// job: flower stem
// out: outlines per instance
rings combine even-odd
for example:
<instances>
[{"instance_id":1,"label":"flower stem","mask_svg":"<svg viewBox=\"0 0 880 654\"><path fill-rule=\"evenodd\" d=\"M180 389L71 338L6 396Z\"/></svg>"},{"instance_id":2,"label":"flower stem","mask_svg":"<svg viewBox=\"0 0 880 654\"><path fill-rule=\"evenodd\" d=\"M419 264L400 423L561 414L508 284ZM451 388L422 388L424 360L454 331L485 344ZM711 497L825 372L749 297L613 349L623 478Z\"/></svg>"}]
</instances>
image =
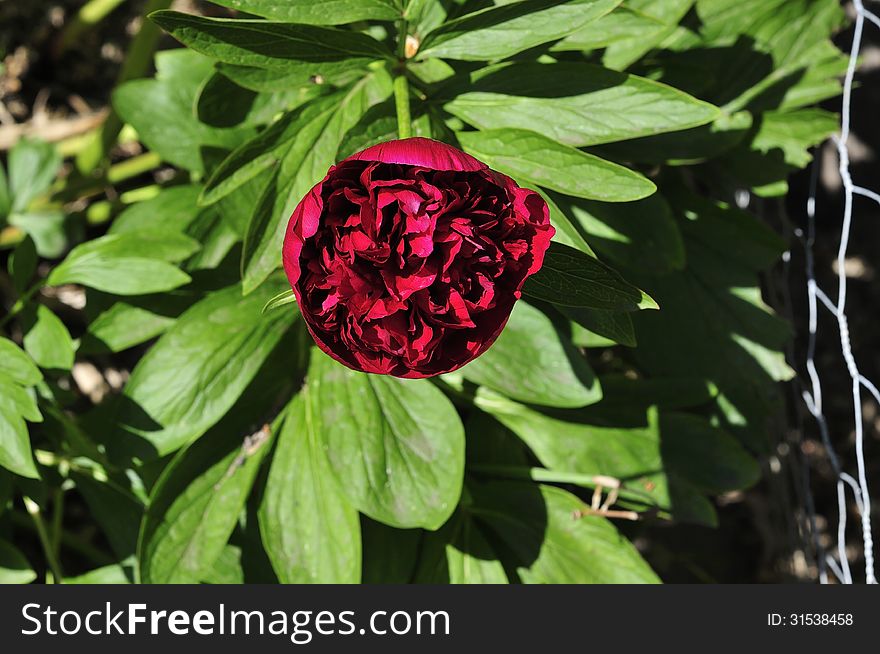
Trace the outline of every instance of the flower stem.
<instances>
[{"instance_id":1,"label":"flower stem","mask_svg":"<svg viewBox=\"0 0 880 654\"><path fill-rule=\"evenodd\" d=\"M47 576L47 583L62 583L63 577L59 563L54 550L45 524L42 517L39 505L29 497L23 495L23 500L26 510L32 519L38 535L39 540L43 549L49 569Z\"/></svg>"},{"instance_id":2,"label":"flower stem","mask_svg":"<svg viewBox=\"0 0 880 654\"><path fill-rule=\"evenodd\" d=\"M407 20L401 20L398 24L398 65L393 83L393 88L395 99L395 104L398 126L398 135L401 139L408 138L412 135L411 122L410 101L409 84L406 74L406 54Z\"/></svg>"}]
</instances>

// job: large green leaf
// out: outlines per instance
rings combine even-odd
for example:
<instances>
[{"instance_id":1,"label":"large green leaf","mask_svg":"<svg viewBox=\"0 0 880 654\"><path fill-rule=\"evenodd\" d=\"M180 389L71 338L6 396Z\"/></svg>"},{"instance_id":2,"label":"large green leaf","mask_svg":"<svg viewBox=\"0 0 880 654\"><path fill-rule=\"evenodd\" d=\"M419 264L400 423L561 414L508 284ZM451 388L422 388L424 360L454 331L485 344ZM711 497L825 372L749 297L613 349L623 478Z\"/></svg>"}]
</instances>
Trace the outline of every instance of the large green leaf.
<instances>
[{"instance_id":1,"label":"large green leaf","mask_svg":"<svg viewBox=\"0 0 880 654\"><path fill-rule=\"evenodd\" d=\"M167 467L154 487L140 531L138 554L141 582L146 583L196 583L210 574L237 522L263 458L271 446L271 432L267 429L258 431L246 438L224 424L207 438L197 441L177 455Z\"/></svg>"},{"instance_id":2,"label":"large green leaf","mask_svg":"<svg viewBox=\"0 0 880 654\"><path fill-rule=\"evenodd\" d=\"M310 120L300 126L296 138L276 169L254 211L245 238L242 256L243 286L245 294L254 289L281 264L281 247L288 220L296 205L306 194L311 187L325 176L329 167L335 163L336 152L344 136L370 106L385 99L391 92L390 76L383 70L378 70L363 79L329 105L322 104L323 111L309 113Z\"/></svg>"},{"instance_id":3,"label":"large green leaf","mask_svg":"<svg viewBox=\"0 0 880 654\"><path fill-rule=\"evenodd\" d=\"M496 394L481 390L474 399L478 407L489 413L526 443L541 463L549 469L586 475L606 475L622 480L622 488L633 499L668 510L673 509L662 455L657 411L628 407L628 421L624 424L613 424L578 412L570 411L554 414L539 411L511 401Z\"/></svg>"},{"instance_id":4,"label":"large green leaf","mask_svg":"<svg viewBox=\"0 0 880 654\"><path fill-rule=\"evenodd\" d=\"M156 56L157 73L155 79L142 79L130 81L116 88L113 94L113 105L120 116L137 130L139 138L152 150L160 154L165 161L199 173L205 172L203 148L233 149L254 132L248 128L217 128L199 122L193 108L203 83L214 73L211 60L185 48L159 52Z\"/></svg>"},{"instance_id":5,"label":"large green leaf","mask_svg":"<svg viewBox=\"0 0 880 654\"><path fill-rule=\"evenodd\" d=\"M442 525L455 509L460 494L464 469L464 436L462 424L454 407L441 391L428 380L406 380L351 371L323 354L315 352L309 374L309 395L312 419L343 490L355 507L372 518L391 526L436 529Z\"/></svg>"},{"instance_id":6,"label":"large green leaf","mask_svg":"<svg viewBox=\"0 0 880 654\"><path fill-rule=\"evenodd\" d=\"M391 52L380 42L362 33L332 28L268 21L207 18L170 11L162 11L151 14L151 19L181 42L194 50L226 64L273 69L285 73L295 73L303 83L314 75L330 76L355 68L362 68L373 61L392 57Z\"/></svg>"},{"instance_id":7,"label":"large green leaf","mask_svg":"<svg viewBox=\"0 0 880 654\"><path fill-rule=\"evenodd\" d=\"M235 149L212 173L206 183L199 200L201 204L210 204L216 202L258 175L261 171L276 165L290 149L292 140L316 121L325 121L329 112L338 105L343 96L339 94L334 94L327 97L317 99L298 110L289 112L255 137Z\"/></svg>"},{"instance_id":8,"label":"large green leaf","mask_svg":"<svg viewBox=\"0 0 880 654\"><path fill-rule=\"evenodd\" d=\"M467 80L450 83L447 93L459 93L445 104L445 110L481 129L517 128L535 131L561 143L577 147L619 141L643 136L686 129L711 122L719 115L717 108L676 89L654 81L613 71L589 64L568 62L548 63L516 62L482 69L470 75Z\"/></svg>"},{"instance_id":9,"label":"large green leaf","mask_svg":"<svg viewBox=\"0 0 880 654\"><path fill-rule=\"evenodd\" d=\"M561 38L578 30L612 10L621 0L527 0L505 4L471 13L445 23L425 37L419 56L482 61L503 59L527 49Z\"/></svg>"},{"instance_id":10,"label":"large green leaf","mask_svg":"<svg viewBox=\"0 0 880 654\"><path fill-rule=\"evenodd\" d=\"M75 354L75 346L69 332L63 322L49 309L43 305L38 305L31 325L24 336L23 340L24 348L41 368L52 369L69 370L73 365Z\"/></svg>"},{"instance_id":11,"label":"large green leaf","mask_svg":"<svg viewBox=\"0 0 880 654\"><path fill-rule=\"evenodd\" d=\"M621 5L613 11L581 28L554 44L551 50L556 51L567 51L576 50L587 51L607 47L611 44L635 38L640 38L644 39L646 35L657 32L666 26L663 22L645 13L633 9L626 5Z\"/></svg>"},{"instance_id":12,"label":"large green leaf","mask_svg":"<svg viewBox=\"0 0 880 654\"><path fill-rule=\"evenodd\" d=\"M124 429L140 438L147 450L143 456L166 454L201 435L226 413L254 377L294 319L293 311L278 311L266 316L261 316L261 308L268 299L280 291L285 282L275 279L265 284L257 291L243 298L237 285L209 295L186 311L136 366L125 389L118 420Z\"/></svg>"},{"instance_id":13,"label":"large green leaf","mask_svg":"<svg viewBox=\"0 0 880 654\"><path fill-rule=\"evenodd\" d=\"M461 374L467 379L523 402L556 407L577 407L599 401L603 395L600 386L586 360L557 329L546 315L538 309L524 302L517 302L508 322L498 339L487 352L461 369Z\"/></svg>"},{"instance_id":14,"label":"large green leaf","mask_svg":"<svg viewBox=\"0 0 880 654\"><path fill-rule=\"evenodd\" d=\"M655 185L642 175L622 166L562 144L538 133L522 129L509 128L470 132L460 132L457 136L464 149L493 168L509 175L523 183L530 183L574 196L608 202L628 202L650 196L656 189Z\"/></svg>"},{"instance_id":15,"label":"large green leaf","mask_svg":"<svg viewBox=\"0 0 880 654\"><path fill-rule=\"evenodd\" d=\"M268 18L293 23L321 25L333 25L349 23L365 20L379 20L392 21L400 18L401 12L394 0L322 0L318 3L313 0L211 0L216 4Z\"/></svg>"},{"instance_id":16,"label":"large green leaf","mask_svg":"<svg viewBox=\"0 0 880 654\"><path fill-rule=\"evenodd\" d=\"M54 269L46 281L51 285L75 283L111 293L122 295L137 295L171 290L189 282L191 278L171 262L181 261L196 251L200 246L198 242L179 233L154 231L139 231L107 235L84 243L73 249L61 264Z\"/></svg>"},{"instance_id":17,"label":"large green leaf","mask_svg":"<svg viewBox=\"0 0 880 654\"><path fill-rule=\"evenodd\" d=\"M637 270L661 274L683 268L685 264L685 250L681 235L668 204L662 196L656 194L643 200L627 203L609 203L556 196L555 198L562 210L582 232L594 250L613 264L627 270Z\"/></svg>"},{"instance_id":18,"label":"large green leaf","mask_svg":"<svg viewBox=\"0 0 880 654\"><path fill-rule=\"evenodd\" d=\"M563 306L591 308L618 311L636 311L644 301L642 292L627 282L613 269L579 250L557 243L552 243L546 254L541 270L527 280L523 293L530 297Z\"/></svg>"},{"instance_id":19,"label":"large green leaf","mask_svg":"<svg viewBox=\"0 0 880 654\"><path fill-rule=\"evenodd\" d=\"M606 519L594 516L575 518L575 512L583 507L583 502L573 495L559 488L512 482L495 482L473 487L474 505L469 509L477 519L487 524L513 553L520 578L526 583L657 583L659 579L641 557L633 545Z\"/></svg>"},{"instance_id":20,"label":"large green leaf","mask_svg":"<svg viewBox=\"0 0 880 654\"><path fill-rule=\"evenodd\" d=\"M268 476L259 513L259 523L265 550L281 583L358 583L361 576L361 539L358 513L349 503L333 474L311 414L313 408L301 392L289 405Z\"/></svg>"},{"instance_id":21,"label":"large green leaf","mask_svg":"<svg viewBox=\"0 0 880 654\"><path fill-rule=\"evenodd\" d=\"M199 212L196 202L202 186L195 184L185 184L162 189L155 197L134 204L128 207L115 218L110 228L109 233L134 232L146 230L156 230L182 232L194 221Z\"/></svg>"},{"instance_id":22,"label":"large green leaf","mask_svg":"<svg viewBox=\"0 0 880 654\"><path fill-rule=\"evenodd\" d=\"M678 25L694 4L696 0L627 0L627 7L638 12L642 15L660 23L660 27L652 27L641 30L629 38L617 40L607 45L602 57L602 64L616 70L625 69L661 43L676 31Z\"/></svg>"},{"instance_id":23,"label":"large green leaf","mask_svg":"<svg viewBox=\"0 0 880 654\"><path fill-rule=\"evenodd\" d=\"M778 397L777 381L789 379L793 373L786 364L782 350L790 335L790 328L772 313L762 300L756 272L776 261L785 247L781 239L752 215L681 191L667 193L685 239L688 261L684 271L640 281L664 308L659 312L638 312L634 317L639 346L635 354L643 366L653 375L697 377L714 383L720 390L720 400L728 415L728 427L759 451L767 446L762 424Z\"/></svg>"}]
</instances>

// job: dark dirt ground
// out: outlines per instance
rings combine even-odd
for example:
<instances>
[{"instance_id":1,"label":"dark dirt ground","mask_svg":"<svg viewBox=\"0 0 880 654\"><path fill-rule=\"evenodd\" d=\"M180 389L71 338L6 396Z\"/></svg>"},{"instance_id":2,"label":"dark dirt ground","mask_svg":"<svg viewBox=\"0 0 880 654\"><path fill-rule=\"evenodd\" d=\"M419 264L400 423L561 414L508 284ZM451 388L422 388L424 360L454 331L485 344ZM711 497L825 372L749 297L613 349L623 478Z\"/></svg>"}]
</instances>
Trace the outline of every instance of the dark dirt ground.
<instances>
[{"instance_id":1,"label":"dark dirt ground","mask_svg":"<svg viewBox=\"0 0 880 654\"><path fill-rule=\"evenodd\" d=\"M814 423L801 404L799 380L791 384L786 416L781 416L777 452L764 462L765 479L753 489L719 498L719 529L679 526L653 536L648 555L669 582L784 582L816 580L817 571L810 535L803 530L807 514L803 485L804 461L808 462L820 544L829 550L835 547L832 532L836 527L835 479ZM127 1L97 28L76 39L66 51L59 51L60 36L82 0L22 1L0 0L0 55L5 56L0 74L0 150L21 134L55 129L72 136L83 126L72 124L105 109L129 38L136 32L143 1ZM848 312L854 351L864 374L870 379L880 380L880 215L878 206L865 198L857 198L848 264L849 286ZM880 131L876 119L880 98L880 37L868 26L858 89L854 92L852 170L855 183L880 191L880 171L876 154L880 148ZM855 474L854 433L849 379L841 357L836 323L830 314L822 310L816 360L823 380L827 414L833 443L846 471ZM837 251L843 207L835 149L828 143L816 154L821 167L817 207L816 267L819 286L835 298L838 284L833 264ZM788 288L795 334L792 364L803 380L807 317L803 245L792 236L790 264L781 264L768 277L767 284L783 299ZM866 399L864 403L869 484L880 489L880 410ZM806 228L805 210L810 171L794 174L783 210L793 228ZM864 580L861 541L854 506L850 506L849 547L855 581ZM188 0L176 3L178 9L197 7L206 14L223 15L218 7ZM851 28L838 35L838 46L848 51L852 36ZM778 225L781 214L771 202L762 208ZM825 108L839 112L840 101L827 102ZM787 315L784 301L773 305ZM170 47L173 42L166 38L161 47Z\"/></svg>"}]
</instances>

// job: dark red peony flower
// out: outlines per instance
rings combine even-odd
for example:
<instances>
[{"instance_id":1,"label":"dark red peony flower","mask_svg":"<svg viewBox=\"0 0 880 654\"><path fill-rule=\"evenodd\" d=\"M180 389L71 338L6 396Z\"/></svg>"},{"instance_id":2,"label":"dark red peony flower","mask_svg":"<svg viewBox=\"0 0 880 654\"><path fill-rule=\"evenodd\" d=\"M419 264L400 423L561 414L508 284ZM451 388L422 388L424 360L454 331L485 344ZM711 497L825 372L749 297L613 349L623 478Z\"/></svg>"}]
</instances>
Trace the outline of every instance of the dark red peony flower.
<instances>
[{"instance_id":1,"label":"dark red peony flower","mask_svg":"<svg viewBox=\"0 0 880 654\"><path fill-rule=\"evenodd\" d=\"M527 277L540 269L553 232L546 203L536 192L518 187L514 181L454 147L422 137L386 142L366 149L331 167L326 177L303 198L290 218L283 248L283 263L305 322L320 349L352 369L415 379L456 370L487 350L502 331Z\"/></svg>"}]
</instances>

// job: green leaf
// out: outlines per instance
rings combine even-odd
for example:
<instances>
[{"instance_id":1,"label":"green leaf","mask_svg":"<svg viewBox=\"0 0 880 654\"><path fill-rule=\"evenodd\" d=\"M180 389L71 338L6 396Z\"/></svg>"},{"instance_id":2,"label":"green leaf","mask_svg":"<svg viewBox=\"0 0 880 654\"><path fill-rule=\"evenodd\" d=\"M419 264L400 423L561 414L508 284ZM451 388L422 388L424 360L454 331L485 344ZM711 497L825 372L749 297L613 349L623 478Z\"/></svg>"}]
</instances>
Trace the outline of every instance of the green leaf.
<instances>
[{"instance_id":1,"label":"green leaf","mask_svg":"<svg viewBox=\"0 0 880 654\"><path fill-rule=\"evenodd\" d=\"M146 231L110 234L79 245L70 252L63 262L54 269L47 280L48 284L53 286L75 283L118 295L138 295L171 290L189 282L191 277L170 263L183 260L199 248L198 242L181 234Z\"/></svg>"},{"instance_id":2,"label":"green leaf","mask_svg":"<svg viewBox=\"0 0 880 654\"><path fill-rule=\"evenodd\" d=\"M242 297L240 288L235 286L210 294L186 311L137 364L123 393L125 401L117 419L127 431L140 437L153 449L154 455L163 455L200 436L226 413L254 377L294 319L295 312L281 311L265 316L259 315L263 305L285 282L273 280L246 297Z\"/></svg>"},{"instance_id":3,"label":"green leaf","mask_svg":"<svg viewBox=\"0 0 880 654\"><path fill-rule=\"evenodd\" d=\"M292 142L300 132L316 121L327 120L327 114L337 107L341 98L341 94L334 94L327 97L317 99L301 108L285 115L255 137L235 149L213 172L206 183L199 200L199 204L206 205L216 202L258 175L262 171L275 166L286 154L290 149Z\"/></svg>"},{"instance_id":4,"label":"green leaf","mask_svg":"<svg viewBox=\"0 0 880 654\"><path fill-rule=\"evenodd\" d=\"M92 570L81 575L64 578L63 583L67 585L119 585L131 583L125 568L121 565L114 564Z\"/></svg>"},{"instance_id":5,"label":"green leaf","mask_svg":"<svg viewBox=\"0 0 880 654\"><path fill-rule=\"evenodd\" d=\"M616 70L621 70L628 67L657 46L676 31L679 23L685 16L694 4L696 0L664 0L660 2L656 0L627 0L628 7L644 15L661 23L661 27L644 29L631 38L618 40L608 45L603 54L602 61L604 65Z\"/></svg>"},{"instance_id":6,"label":"green leaf","mask_svg":"<svg viewBox=\"0 0 880 654\"><path fill-rule=\"evenodd\" d=\"M196 51L226 64L274 69L286 73L296 72L304 82L313 75L329 76L356 68L363 68L373 61L389 58L393 55L384 45L367 35L349 30L267 21L207 18L170 11L159 11L150 15L151 19L180 42Z\"/></svg>"},{"instance_id":7,"label":"green leaf","mask_svg":"<svg viewBox=\"0 0 880 654\"><path fill-rule=\"evenodd\" d=\"M643 38L650 33L656 32L664 28L665 24L658 19L624 5L620 5L616 9L572 33L551 47L551 51L587 51L606 47L617 42L635 38Z\"/></svg>"},{"instance_id":8,"label":"green leaf","mask_svg":"<svg viewBox=\"0 0 880 654\"><path fill-rule=\"evenodd\" d=\"M75 345L64 323L49 309L43 305L37 305L36 310L36 315L33 323L24 335L23 342L26 351L41 368L48 369L70 370L73 365L75 354Z\"/></svg>"},{"instance_id":9,"label":"green leaf","mask_svg":"<svg viewBox=\"0 0 880 654\"><path fill-rule=\"evenodd\" d=\"M557 0L528 0L521 2L515 2L470 13L445 23L425 37L419 56L481 61L502 59L539 45L561 38L578 30L612 10L622 0L570 0L564 3Z\"/></svg>"},{"instance_id":10,"label":"green leaf","mask_svg":"<svg viewBox=\"0 0 880 654\"><path fill-rule=\"evenodd\" d=\"M22 212L26 210L31 201L49 188L61 164L61 158L54 146L45 142L23 138L10 150L8 163L9 175L8 184L11 197L11 212Z\"/></svg>"},{"instance_id":11,"label":"green leaf","mask_svg":"<svg viewBox=\"0 0 880 654\"><path fill-rule=\"evenodd\" d=\"M221 554L237 522L263 458L270 448L272 435L267 427L244 438L235 429L221 428L211 437L197 441L177 455L164 471L154 487L140 531L138 553L140 578L143 583L197 583L210 573L216 560Z\"/></svg>"},{"instance_id":12,"label":"green leaf","mask_svg":"<svg viewBox=\"0 0 880 654\"><path fill-rule=\"evenodd\" d=\"M555 198L562 210L585 235L587 240L598 253L615 265L628 270L643 271L660 274L684 268L686 255L683 240L668 204L661 195L656 194L640 201L625 203L609 203L563 197Z\"/></svg>"},{"instance_id":13,"label":"green leaf","mask_svg":"<svg viewBox=\"0 0 880 654\"><path fill-rule=\"evenodd\" d=\"M206 576L201 579L202 583L219 584L228 584L240 585L245 583L245 576L241 561L242 553L241 548L231 545L226 545Z\"/></svg>"},{"instance_id":14,"label":"green leaf","mask_svg":"<svg viewBox=\"0 0 880 654\"><path fill-rule=\"evenodd\" d=\"M596 147L595 152L612 159L653 164L690 165L716 157L732 149L747 137L752 126L752 114L747 111L740 111L733 114L722 114L711 123L679 132L649 136Z\"/></svg>"},{"instance_id":15,"label":"green leaf","mask_svg":"<svg viewBox=\"0 0 880 654\"><path fill-rule=\"evenodd\" d=\"M43 378L42 374L29 356L10 340L0 335L0 377L4 376L12 381L24 386L33 386L40 382Z\"/></svg>"},{"instance_id":16,"label":"green leaf","mask_svg":"<svg viewBox=\"0 0 880 654\"><path fill-rule=\"evenodd\" d=\"M677 409L708 404L717 394L717 389L712 384L698 378L678 377L662 377L634 379L620 374L602 376L601 381L607 391L606 404L622 404L646 408L653 405L666 409Z\"/></svg>"},{"instance_id":17,"label":"green leaf","mask_svg":"<svg viewBox=\"0 0 880 654\"><path fill-rule=\"evenodd\" d=\"M19 584L28 584L34 581L38 576L22 553L11 544L4 540L0 540L0 584L4 585Z\"/></svg>"},{"instance_id":18,"label":"green leaf","mask_svg":"<svg viewBox=\"0 0 880 654\"><path fill-rule=\"evenodd\" d=\"M575 323L572 335L572 342L579 347L606 347L611 344L616 343L634 348L637 344L634 328L631 317L626 313L584 308L556 306L560 312Z\"/></svg>"},{"instance_id":19,"label":"green leaf","mask_svg":"<svg viewBox=\"0 0 880 654\"><path fill-rule=\"evenodd\" d=\"M790 327L774 315L762 300L757 273L777 260L785 247L784 241L751 214L695 196L683 189L664 193L672 204L686 243L689 263L684 271L640 281L663 306L660 312L639 312L634 318L639 345L635 355L646 371L653 375L697 377L711 382L720 390L719 400L735 423L724 425L758 451L766 447L766 435L761 426L778 399L778 381L791 378L793 372L786 364L782 350L790 335Z\"/></svg>"},{"instance_id":20,"label":"green leaf","mask_svg":"<svg viewBox=\"0 0 880 654\"><path fill-rule=\"evenodd\" d=\"M312 0L212 0L214 3L267 18L293 23L320 25L336 25L366 20L394 21L401 17L401 13L394 0L323 0L319 4Z\"/></svg>"},{"instance_id":21,"label":"green leaf","mask_svg":"<svg viewBox=\"0 0 880 654\"><path fill-rule=\"evenodd\" d=\"M191 184L163 188L155 197L129 206L115 218L109 230L110 234L119 234L123 232L140 232L145 230L183 233L200 212L196 202L201 189L201 185Z\"/></svg>"},{"instance_id":22,"label":"green leaf","mask_svg":"<svg viewBox=\"0 0 880 654\"><path fill-rule=\"evenodd\" d=\"M411 583L418 557L424 531L420 529L395 529L361 515L361 530L363 557L361 584L406 584Z\"/></svg>"},{"instance_id":23,"label":"green leaf","mask_svg":"<svg viewBox=\"0 0 880 654\"><path fill-rule=\"evenodd\" d=\"M761 473L757 461L747 453L736 439L725 431L714 426L703 417L679 412L663 411L660 422L663 456L669 469L702 490L711 493L721 493L750 487L760 479Z\"/></svg>"},{"instance_id":24,"label":"green leaf","mask_svg":"<svg viewBox=\"0 0 880 654\"><path fill-rule=\"evenodd\" d=\"M113 106L122 118L137 130L139 138L152 150L160 154L165 161L198 173L206 172L202 149L216 148L233 149L254 132L249 128L216 128L200 122L194 113L194 106L203 84L214 73L212 60L186 49L160 51L156 56L157 73L155 79L140 79L126 82L113 91Z\"/></svg>"},{"instance_id":25,"label":"green leaf","mask_svg":"<svg viewBox=\"0 0 880 654\"><path fill-rule=\"evenodd\" d=\"M109 296L94 292L88 293L87 312L92 307L97 315L92 319L81 341L80 350L84 353L118 352L145 342L160 335L175 322L176 318L185 310L204 295L203 291L189 287L175 292L130 298L126 300L119 300L114 296Z\"/></svg>"},{"instance_id":26,"label":"green leaf","mask_svg":"<svg viewBox=\"0 0 880 654\"><path fill-rule=\"evenodd\" d=\"M551 243L540 271L527 280L523 293L530 297L563 306L590 308L617 311L636 311L643 301L643 293L627 282L614 270L579 250L557 243Z\"/></svg>"},{"instance_id":27,"label":"green leaf","mask_svg":"<svg viewBox=\"0 0 880 654\"><path fill-rule=\"evenodd\" d=\"M309 374L309 395L313 419L332 467L345 493L356 508L376 520L392 526L436 529L444 523L455 509L460 494L464 469L464 430L455 408L437 387L427 380L406 380L351 371L322 354L314 353Z\"/></svg>"},{"instance_id":28,"label":"green leaf","mask_svg":"<svg viewBox=\"0 0 880 654\"><path fill-rule=\"evenodd\" d=\"M542 412L514 402L494 393L480 390L475 399L476 406L488 413L518 436L529 447L540 462L548 469L585 475L603 475L618 478L622 483L622 493L641 502L665 509L672 509L661 450L658 413L654 408L648 410L628 407L627 422L609 421L589 413L569 411L557 412Z\"/></svg>"},{"instance_id":29,"label":"green leaf","mask_svg":"<svg viewBox=\"0 0 880 654\"><path fill-rule=\"evenodd\" d=\"M470 514L460 510L440 531L427 534L422 543L419 563L415 578L415 583L444 584L507 584L508 580L502 563Z\"/></svg>"},{"instance_id":30,"label":"green leaf","mask_svg":"<svg viewBox=\"0 0 880 654\"><path fill-rule=\"evenodd\" d=\"M138 528L144 512L144 503L131 487L132 479L122 475L115 475L105 480L106 474L94 476L74 470L70 474L71 478L88 506L89 513L100 527L109 544L119 560L127 559L135 554L138 536Z\"/></svg>"},{"instance_id":31,"label":"green leaf","mask_svg":"<svg viewBox=\"0 0 880 654\"><path fill-rule=\"evenodd\" d=\"M19 228L33 239L38 255L47 258L59 258L68 247L68 231L71 225L67 215L64 211L53 209L42 209L40 210L30 210L24 213L14 213L8 217L8 224Z\"/></svg>"},{"instance_id":32,"label":"green leaf","mask_svg":"<svg viewBox=\"0 0 880 654\"><path fill-rule=\"evenodd\" d=\"M538 133L520 129L499 129L471 132L461 132L456 135L464 149L490 166L519 180L578 197L613 202L627 202L651 195L657 189L652 182L637 172L557 142Z\"/></svg>"},{"instance_id":33,"label":"green leaf","mask_svg":"<svg viewBox=\"0 0 880 654\"><path fill-rule=\"evenodd\" d=\"M29 435L25 421L38 422L42 420L42 416L29 388L42 380L42 375L29 356L10 340L0 337L0 466L21 476L35 479L40 478L33 460Z\"/></svg>"},{"instance_id":34,"label":"green leaf","mask_svg":"<svg viewBox=\"0 0 880 654\"><path fill-rule=\"evenodd\" d=\"M39 475L35 466L33 459L28 431L22 415L19 409L20 397L11 397L6 393L0 399L0 465L10 471L27 478L38 479ZM7 392L3 387L6 384L0 385L0 390Z\"/></svg>"},{"instance_id":35,"label":"green leaf","mask_svg":"<svg viewBox=\"0 0 880 654\"><path fill-rule=\"evenodd\" d=\"M263 314L286 305L296 302L296 298L292 289L288 289L281 292L269 300L264 306L261 312Z\"/></svg>"},{"instance_id":36,"label":"green leaf","mask_svg":"<svg viewBox=\"0 0 880 654\"><path fill-rule=\"evenodd\" d=\"M1 163L0 166L0 218L6 218L11 210L12 200L5 169Z\"/></svg>"},{"instance_id":37,"label":"green leaf","mask_svg":"<svg viewBox=\"0 0 880 654\"><path fill-rule=\"evenodd\" d=\"M8 267L15 291L20 295L28 288L35 272L38 261L38 254L33 239L28 235L25 236L12 253L9 258Z\"/></svg>"},{"instance_id":38,"label":"green leaf","mask_svg":"<svg viewBox=\"0 0 880 654\"><path fill-rule=\"evenodd\" d=\"M321 439L312 418L309 400L301 393L294 398L287 410L287 416L278 439L259 512L259 524L266 552L281 583L359 583L361 575L361 548L360 525L357 511L350 506L332 473Z\"/></svg>"},{"instance_id":39,"label":"green leaf","mask_svg":"<svg viewBox=\"0 0 880 654\"><path fill-rule=\"evenodd\" d=\"M315 66L305 64L289 69L263 68L252 66L242 66L220 62L215 64L216 70L242 88L264 93L273 93L281 89L295 93L303 102L352 83L364 75L365 69L359 60L352 62L340 61L331 68L321 66L321 72L314 72Z\"/></svg>"},{"instance_id":40,"label":"green leaf","mask_svg":"<svg viewBox=\"0 0 880 654\"><path fill-rule=\"evenodd\" d=\"M538 309L524 302L517 302L507 324L497 340L488 351L461 369L461 374L467 379L523 402L554 407L577 407L600 401L603 391L586 359L561 335L548 317Z\"/></svg>"},{"instance_id":41,"label":"green leaf","mask_svg":"<svg viewBox=\"0 0 880 654\"><path fill-rule=\"evenodd\" d=\"M443 106L448 112L481 129L521 129L532 130L561 143L577 147L607 143L694 127L711 122L720 114L717 108L669 86L643 78L616 72L589 64L572 62L544 63L515 62L481 69L447 90L460 93Z\"/></svg>"},{"instance_id":42,"label":"green leaf","mask_svg":"<svg viewBox=\"0 0 880 654\"><path fill-rule=\"evenodd\" d=\"M658 583L659 579L628 540L606 519L596 516L574 517L575 512L583 507L583 502L573 495L559 488L512 482L495 482L473 487L474 506L470 509L478 520L487 524L513 553L517 563L517 571L523 582L536 584L547 583Z\"/></svg>"},{"instance_id":43,"label":"green leaf","mask_svg":"<svg viewBox=\"0 0 880 654\"><path fill-rule=\"evenodd\" d=\"M313 185L321 180L335 161L335 155L344 136L369 107L387 98L391 92L390 78L384 70L379 70L361 80L324 110L302 125L291 147L281 161L257 205L246 234L242 253L243 287L245 293L249 293L280 266L282 241L287 222L295 207Z\"/></svg>"}]
</instances>

